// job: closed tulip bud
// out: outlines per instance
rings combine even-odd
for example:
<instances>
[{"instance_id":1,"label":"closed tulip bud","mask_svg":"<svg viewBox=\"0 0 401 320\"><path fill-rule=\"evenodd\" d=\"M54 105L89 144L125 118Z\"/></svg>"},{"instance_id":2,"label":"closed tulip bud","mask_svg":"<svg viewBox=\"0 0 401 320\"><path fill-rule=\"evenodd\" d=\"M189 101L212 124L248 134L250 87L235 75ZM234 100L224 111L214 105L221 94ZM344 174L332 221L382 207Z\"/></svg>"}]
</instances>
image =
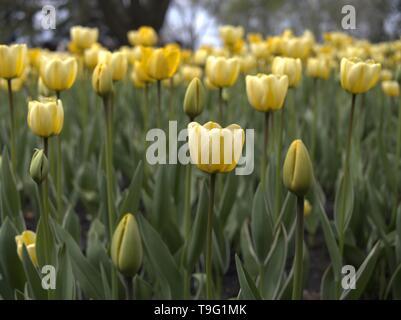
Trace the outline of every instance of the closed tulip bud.
<instances>
[{"instance_id":1,"label":"closed tulip bud","mask_svg":"<svg viewBox=\"0 0 401 320\"><path fill-rule=\"evenodd\" d=\"M288 57L304 59L307 58L311 50L313 42L308 38L306 37L295 37L293 38L285 39L282 43L282 47L281 47L284 55Z\"/></svg>"},{"instance_id":2,"label":"closed tulip bud","mask_svg":"<svg viewBox=\"0 0 401 320\"><path fill-rule=\"evenodd\" d=\"M351 59L343 58L341 61L340 71L341 83L342 88L349 92L353 94L357 94L366 92L376 85L376 84L380 78L381 65L370 60L365 62L360 60L356 58Z\"/></svg>"},{"instance_id":3,"label":"closed tulip bud","mask_svg":"<svg viewBox=\"0 0 401 320\"><path fill-rule=\"evenodd\" d=\"M246 78L246 89L248 100L252 107L259 111L265 112L273 110L281 109L283 105L287 93L288 87L288 77L285 75L270 75L258 74L260 75L252 76L248 75Z\"/></svg>"},{"instance_id":4,"label":"closed tulip bud","mask_svg":"<svg viewBox=\"0 0 401 320\"><path fill-rule=\"evenodd\" d=\"M82 49L80 50L90 48L93 44L97 42L98 36L98 29L96 28L91 28L79 26L75 26L70 29L70 35L72 42L77 48Z\"/></svg>"},{"instance_id":5,"label":"closed tulip bud","mask_svg":"<svg viewBox=\"0 0 401 320\"><path fill-rule=\"evenodd\" d=\"M256 59L260 60L264 60L268 58L270 54L269 46L267 42L263 41L262 42L252 43L250 44L250 48L252 53L255 57Z\"/></svg>"},{"instance_id":6,"label":"closed tulip bud","mask_svg":"<svg viewBox=\"0 0 401 320\"><path fill-rule=\"evenodd\" d=\"M207 60L206 67L206 74L209 80L212 85L220 88L233 86L238 78L240 67L239 60L235 58L225 59L227 58L221 57L209 56Z\"/></svg>"},{"instance_id":7,"label":"closed tulip bud","mask_svg":"<svg viewBox=\"0 0 401 320\"><path fill-rule=\"evenodd\" d=\"M93 46L90 48L85 50L84 53L84 60L85 66L91 70L93 70L96 66L98 64L98 60L99 50L100 50L98 46Z\"/></svg>"},{"instance_id":8,"label":"closed tulip bud","mask_svg":"<svg viewBox=\"0 0 401 320\"><path fill-rule=\"evenodd\" d=\"M113 89L113 85L112 72L111 67L105 63L99 63L95 68L93 72L92 79L92 85L95 92L100 96L104 97L112 93Z\"/></svg>"},{"instance_id":9,"label":"closed tulip bud","mask_svg":"<svg viewBox=\"0 0 401 320\"><path fill-rule=\"evenodd\" d=\"M197 116L202 113L204 107L205 93L204 86L199 78L194 78L190 83L187 88L185 95L184 102L184 111L189 117L192 120Z\"/></svg>"},{"instance_id":10,"label":"closed tulip bud","mask_svg":"<svg viewBox=\"0 0 401 320\"><path fill-rule=\"evenodd\" d=\"M17 251L18 255L21 260L23 259L23 246L25 246L28 254L34 266L38 267L38 264L36 252L36 235L33 231L25 230L27 231L23 231L21 235L16 236L15 239L17 246Z\"/></svg>"},{"instance_id":11,"label":"closed tulip bud","mask_svg":"<svg viewBox=\"0 0 401 320\"><path fill-rule=\"evenodd\" d=\"M0 78L9 79L17 78L22 75L27 62L27 48L25 44L15 44L10 46L6 45L0 45Z\"/></svg>"},{"instance_id":12,"label":"closed tulip bud","mask_svg":"<svg viewBox=\"0 0 401 320\"><path fill-rule=\"evenodd\" d=\"M290 88L298 86L301 80L302 76L302 66L300 58L294 59L296 58L281 57L277 57L273 59L272 68L272 73L279 75L287 75L289 83Z\"/></svg>"},{"instance_id":13,"label":"closed tulip bud","mask_svg":"<svg viewBox=\"0 0 401 320\"><path fill-rule=\"evenodd\" d=\"M138 29L139 30L129 31L127 35L128 39L128 40L132 46L154 46L157 42L158 39L156 31L151 27L145 26L143 26Z\"/></svg>"},{"instance_id":14,"label":"closed tulip bud","mask_svg":"<svg viewBox=\"0 0 401 320\"><path fill-rule=\"evenodd\" d=\"M28 125L34 134L41 137L49 137L55 135L59 135L63 127L64 118L64 114L63 107L61 100L52 99L48 99L40 102L38 101L30 101L28 105L28 114L27 119Z\"/></svg>"},{"instance_id":15,"label":"closed tulip bud","mask_svg":"<svg viewBox=\"0 0 401 320\"><path fill-rule=\"evenodd\" d=\"M225 128L223 128L217 123L210 121L202 126L196 122L191 122L188 126L188 142L191 160L200 170L209 173L222 173L232 171L236 166L241 156L245 137L244 131L238 124L233 124Z\"/></svg>"},{"instance_id":16,"label":"closed tulip bud","mask_svg":"<svg viewBox=\"0 0 401 320\"><path fill-rule=\"evenodd\" d=\"M126 55L122 52L121 51L117 51L112 53L108 51L104 50L102 50L99 54L98 59L98 63L106 63L110 68L112 75L112 79L113 81L117 81L122 80L125 76L127 72L128 64Z\"/></svg>"},{"instance_id":17,"label":"closed tulip bud","mask_svg":"<svg viewBox=\"0 0 401 320\"><path fill-rule=\"evenodd\" d=\"M383 69L382 71L381 69L380 76L380 80L383 81L388 81L392 80L393 76L391 71L387 69Z\"/></svg>"},{"instance_id":18,"label":"closed tulip bud","mask_svg":"<svg viewBox=\"0 0 401 320\"><path fill-rule=\"evenodd\" d=\"M111 257L114 265L122 275L133 277L138 271L142 263L143 252L141 239L135 216L127 212L121 220L115 230L112 238L111 249Z\"/></svg>"},{"instance_id":19,"label":"closed tulip bud","mask_svg":"<svg viewBox=\"0 0 401 320\"><path fill-rule=\"evenodd\" d=\"M49 57L43 56L41 59L40 71L40 75L45 85L51 90L58 91L58 92L66 90L72 87L76 79L78 69L78 65L76 59L72 57L63 58L59 57Z\"/></svg>"},{"instance_id":20,"label":"closed tulip bud","mask_svg":"<svg viewBox=\"0 0 401 320\"><path fill-rule=\"evenodd\" d=\"M390 97L398 97L400 94L400 87L397 81L383 81L382 84L382 89L385 94Z\"/></svg>"},{"instance_id":21,"label":"closed tulip bud","mask_svg":"<svg viewBox=\"0 0 401 320\"><path fill-rule=\"evenodd\" d=\"M304 196L309 190L312 184L313 180L313 170L311 161L309 155L308 151L305 146L301 140L296 140L292 142L289 148L284 162L283 171L283 181L286 188L290 191L298 196Z\"/></svg>"},{"instance_id":22,"label":"closed tulip bud","mask_svg":"<svg viewBox=\"0 0 401 320\"><path fill-rule=\"evenodd\" d=\"M238 26L224 25L226 26L221 26L219 29L220 36L226 46L230 46L232 45L242 38L244 34L244 30L242 26Z\"/></svg>"},{"instance_id":23,"label":"closed tulip bud","mask_svg":"<svg viewBox=\"0 0 401 320\"><path fill-rule=\"evenodd\" d=\"M180 50L175 47L169 46L171 47L160 48L153 50L149 48L144 48L142 52L142 57L146 72L149 76L155 80L162 80L170 78L175 74L177 70L180 63Z\"/></svg>"},{"instance_id":24,"label":"closed tulip bud","mask_svg":"<svg viewBox=\"0 0 401 320\"><path fill-rule=\"evenodd\" d=\"M309 77L314 78L318 78L326 80L329 78L330 74L330 63L326 60L328 59L320 58L310 58L307 60L307 64L306 73Z\"/></svg>"},{"instance_id":25,"label":"closed tulip bud","mask_svg":"<svg viewBox=\"0 0 401 320\"><path fill-rule=\"evenodd\" d=\"M34 153L30 164L30 168L29 170L31 178L38 184L41 184L47 177L49 171L49 167L48 160L44 152L44 150L40 149L36 149Z\"/></svg>"}]
</instances>

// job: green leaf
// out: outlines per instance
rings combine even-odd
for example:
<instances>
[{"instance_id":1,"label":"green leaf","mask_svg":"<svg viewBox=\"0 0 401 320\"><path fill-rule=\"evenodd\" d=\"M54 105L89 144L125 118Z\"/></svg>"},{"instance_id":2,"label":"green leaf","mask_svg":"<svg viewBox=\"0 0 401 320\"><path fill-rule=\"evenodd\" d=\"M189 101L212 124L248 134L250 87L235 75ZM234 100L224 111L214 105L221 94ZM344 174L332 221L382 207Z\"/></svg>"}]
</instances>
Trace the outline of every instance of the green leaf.
<instances>
[{"instance_id":1,"label":"green leaf","mask_svg":"<svg viewBox=\"0 0 401 320\"><path fill-rule=\"evenodd\" d=\"M63 223L63 227L74 239L78 244L80 243L81 231L81 227L78 215L70 208L64 217Z\"/></svg>"},{"instance_id":2,"label":"green leaf","mask_svg":"<svg viewBox=\"0 0 401 320\"><path fill-rule=\"evenodd\" d=\"M88 298L99 299L103 299L105 298L103 290L101 276L99 272L92 266L82 253L79 247L75 241L70 234L63 229L57 224L53 224L55 228L56 235L60 238L60 241L66 244L67 251L70 256L71 265L75 276L85 294Z\"/></svg>"},{"instance_id":3,"label":"green leaf","mask_svg":"<svg viewBox=\"0 0 401 320\"><path fill-rule=\"evenodd\" d=\"M162 240L160 236L147 220L140 215L138 215L138 221L140 225L140 229L143 243L146 254L153 266L167 281L171 290L171 295L172 299L181 299L183 295L182 275L176 264L174 259L165 243Z\"/></svg>"},{"instance_id":4,"label":"green leaf","mask_svg":"<svg viewBox=\"0 0 401 320\"><path fill-rule=\"evenodd\" d=\"M195 220L193 224L191 232L188 246L186 256L186 264L187 270L192 270L196 262L198 261L203 249L205 243L207 222L208 198L208 194L205 181L203 183L202 189L201 191L196 214Z\"/></svg>"},{"instance_id":5,"label":"green leaf","mask_svg":"<svg viewBox=\"0 0 401 320\"><path fill-rule=\"evenodd\" d=\"M56 282L56 288L55 297L58 299L71 300L75 298L75 280L69 256L68 257L66 246L62 245L58 251L57 275Z\"/></svg>"},{"instance_id":6,"label":"green leaf","mask_svg":"<svg viewBox=\"0 0 401 320\"><path fill-rule=\"evenodd\" d=\"M356 274L356 278L355 289L348 289L344 290L341 296L341 300L346 299L355 300L360 298L364 292L364 290L368 283L371 277L375 267L378 258L382 248L382 244L379 240L372 249L368 255L365 260L359 268Z\"/></svg>"},{"instance_id":7,"label":"green leaf","mask_svg":"<svg viewBox=\"0 0 401 320\"><path fill-rule=\"evenodd\" d=\"M49 264L56 266L56 241L53 230L52 226L53 224L51 220L46 220L41 216L39 220L37 228L36 247L36 252L39 266L42 267ZM46 260L46 250L48 250L50 260Z\"/></svg>"},{"instance_id":8,"label":"green leaf","mask_svg":"<svg viewBox=\"0 0 401 320\"><path fill-rule=\"evenodd\" d=\"M352 175L346 172L341 178L340 182L339 187L336 193L334 208L335 216L335 221L339 236L340 237L344 236L347 228L351 219L352 214L354 205L354 191L352 179Z\"/></svg>"},{"instance_id":9,"label":"green leaf","mask_svg":"<svg viewBox=\"0 0 401 320\"><path fill-rule=\"evenodd\" d=\"M329 265L325 271L322 278L321 283L321 287L320 291L322 300L333 300L337 299L337 293L336 281L334 280L333 269L331 265Z\"/></svg>"},{"instance_id":10,"label":"green leaf","mask_svg":"<svg viewBox=\"0 0 401 320\"><path fill-rule=\"evenodd\" d=\"M148 300L152 299L153 291L151 284L150 284L141 277L137 275L136 275L134 279L134 286L135 298L138 300Z\"/></svg>"},{"instance_id":11,"label":"green leaf","mask_svg":"<svg viewBox=\"0 0 401 320\"><path fill-rule=\"evenodd\" d=\"M142 161L140 161L135 171L130 184L127 190L125 190L119 212L120 216L126 213L130 213L134 214L138 212L143 179L143 165Z\"/></svg>"},{"instance_id":12,"label":"green leaf","mask_svg":"<svg viewBox=\"0 0 401 320\"><path fill-rule=\"evenodd\" d=\"M2 155L1 166L0 193L1 215L1 219L3 222L7 216L13 223L17 229L20 234L25 229L25 224L22 213L21 208L21 201L19 192L17 188L16 182L9 159L8 154L6 150L4 150Z\"/></svg>"},{"instance_id":13,"label":"green leaf","mask_svg":"<svg viewBox=\"0 0 401 320\"><path fill-rule=\"evenodd\" d=\"M234 173L227 175L227 177L224 188L219 207L219 211L218 213L221 221L223 225L224 225L234 205L235 201L237 197L238 181L239 180L237 176Z\"/></svg>"},{"instance_id":14,"label":"green leaf","mask_svg":"<svg viewBox=\"0 0 401 320\"><path fill-rule=\"evenodd\" d=\"M262 299L254 282L248 273L243 267L238 255L236 255L235 258L236 266L239 280L241 289L240 296L241 299L250 300L262 300Z\"/></svg>"},{"instance_id":15,"label":"green leaf","mask_svg":"<svg viewBox=\"0 0 401 320\"><path fill-rule=\"evenodd\" d=\"M269 251L272 239L272 231L273 227L268 215L266 208L266 205L263 193L263 189L261 184L259 184L254 197L252 210L251 231L254 244L255 251L258 258L260 264L264 264L263 263Z\"/></svg>"},{"instance_id":16,"label":"green leaf","mask_svg":"<svg viewBox=\"0 0 401 320\"><path fill-rule=\"evenodd\" d=\"M282 228L278 230L270 251L267 257L263 267L263 277L264 281L260 286L263 298L266 299L275 299L277 296L280 289L281 284L286 262L288 241L286 233L283 225Z\"/></svg>"}]
</instances>

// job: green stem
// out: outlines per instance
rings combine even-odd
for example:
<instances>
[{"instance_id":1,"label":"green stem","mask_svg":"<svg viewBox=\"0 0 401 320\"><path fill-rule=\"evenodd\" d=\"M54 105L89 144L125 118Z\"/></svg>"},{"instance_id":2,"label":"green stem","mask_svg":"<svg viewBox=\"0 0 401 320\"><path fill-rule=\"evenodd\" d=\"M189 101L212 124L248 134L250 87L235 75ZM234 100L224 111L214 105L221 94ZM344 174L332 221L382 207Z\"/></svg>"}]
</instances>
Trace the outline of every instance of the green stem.
<instances>
[{"instance_id":1,"label":"green stem","mask_svg":"<svg viewBox=\"0 0 401 320\"><path fill-rule=\"evenodd\" d=\"M223 88L219 88L219 92L218 93L219 97L218 97L219 115L219 124L222 125L223 120L224 116L223 103Z\"/></svg>"},{"instance_id":2,"label":"green stem","mask_svg":"<svg viewBox=\"0 0 401 320\"><path fill-rule=\"evenodd\" d=\"M126 289L126 294L127 300L133 300L133 277L129 276L127 276L125 277Z\"/></svg>"},{"instance_id":3,"label":"green stem","mask_svg":"<svg viewBox=\"0 0 401 320\"><path fill-rule=\"evenodd\" d=\"M185 188L184 210L184 224L185 238L188 242L189 238L191 229L191 184L192 166L190 162L186 167Z\"/></svg>"},{"instance_id":4,"label":"green stem","mask_svg":"<svg viewBox=\"0 0 401 320\"><path fill-rule=\"evenodd\" d=\"M10 123L10 141L11 147L10 145L11 153L11 158L13 169L16 170L16 154L15 133L16 123L14 105L12 89L12 84L11 79L7 79L8 94L9 102Z\"/></svg>"},{"instance_id":5,"label":"green stem","mask_svg":"<svg viewBox=\"0 0 401 320\"><path fill-rule=\"evenodd\" d=\"M280 115L279 123L279 127L277 141L277 149L276 170L276 177L275 204L276 208L275 209L276 218L278 218L280 214L282 196L281 191L282 182L281 173L282 144L282 140L284 121L283 110L279 110L279 117Z\"/></svg>"},{"instance_id":6,"label":"green stem","mask_svg":"<svg viewBox=\"0 0 401 320\"><path fill-rule=\"evenodd\" d=\"M161 128L161 111L162 97L162 93L161 82L159 79L157 82L157 109L158 107L157 114L157 124L158 128Z\"/></svg>"},{"instance_id":7,"label":"green stem","mask_svg":"<svg viewBox=\"0 0 401 320\"><path fill-rule=\"evenodd\" d=\"M209 197L208 217L207 230L207 243L206 262L206 266L207 288L207 299L213 299L213 290L212 267L212 240L213 222L213 218L214 196L215 189L216 173L210 174Z\"/></svg>"},{"instance_id":8,"label":"green stem","mask_svg":"<svg viewBox=\"0 0 401 320\"><path fill-rule=\"evenodd\" d=\"M352 94L351 110L349 122L348 135L347 145L346 154L346 171L349 171L349 165L351 149L352 139L353 122L354 112L355 108L356 94Z\"/></svg>"},{"instance_id":9,"label":"green stem","mask_svg":"<svg viewBox=\"0 0 401 320\"><path fill-rule=\"evenodd\" d=\"M144 109L143 113L144 127L145 137L149 126L148 120L149 96L149 86L146 82L144 89Z\"/></svg>"},{"instance_id":10,"label":"green stem","mask_svg":"<svg viewBox=\"0 0 401 320\"><path fill-rule=\"evenodd\" d=\"M169 80L169 119L172 119L174 109L173 106L175 92L174 83L173 77L172 76Z\"/></svg>"},{"instance_id":11,"label":"green stem","mask_svg":"<svg viewBox=\"0 0 401 320\"><path fill-rule=\"evenodd\" d=\"M269 134L269 121L270 113L269 111L264 113L265 117L264 122L264 137L263 150L262 159L261 178L262 185L264 188L265 174L266 176L267 157L268 142Z\"/></svg>"},{"instance_id":12,"label":"green stem","mask_svg":"<svg viewBox=\"0 0 401 320\"><path fill-rule=\"evenodd\" d=\"M296 244L295 242L296 249L294 263L294 274L292 298L294 300L302 300L303 292L302 283L303 285L303 245L304 231L303 227L304 211L304 196L297 196L296 224Z\"/></svg>"},{"instance_id":13,"label":"green stem","mask_svg":"<svg viewBox=\"0 0 401 320\"><path fill-rule=\"evenodd\" d=\"M109 233L108 231L109 240L111 241L113 233L114 227L115 215L114 211L113 194L113 169L112 158L113 160L112 151L112 101L111 97L106 97L103 99L105 114L106 129L105 154L106 176L107 199L108 215ZM117 275L115 270L113 267L112 278L112 294L113 298L117 298Z\"/></svg>"},{"instance_id":14,"label":"green stem","mask_svg":"<svg viewBox=\"0 0 401 320\"><path fill-rule=\"evenodd\" d=\"M56 142L57 146L56 163L57 163L56 174L56 197L57 208L58 218L61 220L63 216L62 209L62 159L61 138L61 132L60 134L57 138ZM57 100L61 99L60 98L60 91L56 91Z\"/></svg>"},{"instance_id":15,"label":"green stem","mask_svg":"<svg viewBox=\"0 0 401 320\"><path fill-rule=\"evenodd\" d=\"M395 178L394 195L393 207L392 216L392 227L395 224L398 205L400 195L399 192L399 183L401 171L400 168L401 144L401 100L400 98L398 109L398 130L396 143L395 164L396 162L395 174L396 180Z\"/></svg>"},{"instance_id":16,"label":"green stem","mask_svg":"<svg viewBox=\"0 0 401 320\"><path fill-rule=\"evenodd\" d=\"M314 91L313 98L313 116L312 137L312 142L311 151L312 159L316 158L315 152L316 153L317 126L318 118L318 79L315 78L313 82L313 93Z\"/></svg>"}]
</instances>

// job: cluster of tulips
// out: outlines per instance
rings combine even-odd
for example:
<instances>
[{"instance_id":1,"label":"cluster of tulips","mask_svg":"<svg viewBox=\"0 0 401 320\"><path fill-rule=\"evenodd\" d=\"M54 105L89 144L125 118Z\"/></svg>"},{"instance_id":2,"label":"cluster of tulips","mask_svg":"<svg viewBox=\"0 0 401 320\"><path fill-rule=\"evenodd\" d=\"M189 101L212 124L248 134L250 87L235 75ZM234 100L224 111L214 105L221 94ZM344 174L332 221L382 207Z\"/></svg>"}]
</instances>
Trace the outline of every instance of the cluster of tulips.
<instances>
[{"instance_id":1,"label":"cluster of tulips","mask_svg":"<svg viewBox=\"0 0 401 320\"><path fill-rule=\"evenodd\" d=\"M1 112L0 119L6 125L0 136L3 150L0 165L0 297L7 299L195 299L199 298L282 299L301 299L307 297L308 272L311 268L310 251L321 233L329 258L321 276L320 295L321 299L401 298L401 206L401 106L399 102L401 73L401 40L375 44L338 32L325 33L320 44L309 30L297 37L290 29L275 37L252 33L245 35L242 27L220 26L221 47L202 46L193 52L173 43L157 48L158 34L150 27L145 26L126 34L129 45L112 52L100 45L98 29L76 26L71 28L68 52L53 52L20 44L0 45L1 104L10 106ZM147 133L150 128L168 129L168 120L176 120L181 128L186 128L190 163L172 166L146 163ZM256 130L252 158L258 169L248 176L235 176L235 170L247 145L244 128ZM56 287L45 291L41 284L42 268L49 265L56 269ZM342 286L342 267L348 264L357 268L355 289ZM225 286L225 277L233 261L233 252L239 288L229 291Z\"/></svg>"}]
</instances>

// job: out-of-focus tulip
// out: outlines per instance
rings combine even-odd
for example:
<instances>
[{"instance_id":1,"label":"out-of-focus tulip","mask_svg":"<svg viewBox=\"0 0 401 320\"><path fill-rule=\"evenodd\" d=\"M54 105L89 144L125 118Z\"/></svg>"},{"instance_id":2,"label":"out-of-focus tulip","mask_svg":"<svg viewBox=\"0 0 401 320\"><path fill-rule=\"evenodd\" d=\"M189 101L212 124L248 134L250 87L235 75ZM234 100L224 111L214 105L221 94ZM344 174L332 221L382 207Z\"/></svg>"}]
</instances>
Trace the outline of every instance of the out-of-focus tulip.
<instances>
[{"instance_id":1,"label":"out-of-focus tulip","mask_svg":"<svg viewBox=\"0 0 401 320\"><path fill-rule=\"evenodd\" d=\"M396 81L383 81L382 84L382 89L385 94L390 97L398 97L400 94L400 87L398 82Z\"/></svg>"},{"instance_id":2,"label":"out-of-focus tulip","mask_svg":"<svg viewBox=\"0 0 401 320\"><path fill-rule=\"evenodd\" d=\"M123 52L119 51L114 52L112 53L108 51L104 50L99 52L98 61L99 65L101 63L106 63L110 68L112 75L112 79L113 81L117 81L122 80L125 76L127 72L128 64L127 59Z\"/></svg>"},{"instance_id":3,"label":"out-of-focus tulip","mask_svg":"<svg viewBox=\"0 0 401 320\"><path fill-rule=\"evenodd\" d=\"M259 74L255 76L248 75L246 78L246 89L248 100L252 107L259 111L265 112L270 111L276 110L282 108L287 93L288 87L288 77L285 75L271 75Z\"/></svg>"},{"instance_id":4,"label":"out-of-focus tulip","mask_svg":"<svg viewBox=\"0 0 401 320\"><path fill-rule=\"evenodd\" d=\"M289 148L284 162L283 171L283 181L286 188L293 193L298 196L305 196L309 190L312 185L313 181L313 169L309 154L307 149L301 140L296 140L291 143Z\"/></svg>"},{"instance_id":5,"label":"out-of-focus tulip","mask_svg":"<svg viewBox=\"0 0 401 320\"><path fill-rule=\"evenodd\" d=\"M304 59L307 58L311 50L312 44L309 38L300 37L298 38L291 38L286 40L282 42L282 51L284 55L288 57Z\"/></svg>"},{"instance_id":6,"label":"out-of-focus tulip","mask_svg":"<svg viewBox=\"0 0 401 320\"><path fill-rule=\"evenodd\" d=\"M93 70L96 66L98 63L98 57L100 48L97 46L92 46L92 47L85 50L84 53L84 61L85 65L88 69Z\"/></svg>"},{"instance_id":7,"label":"out-of-focus tulip","mask_svg":"<svg viewBox=\"0 0 401 320\"><path fill-rule=\"evenodd\" d=\"M383 69L382 71L381 69L380 76L380 80L383 81L388 81L392 80L393 76L391 70L387 69Z\"/></svg>"},{"instance_id":8,"label":"out-of-focus tulip","mask_svg":"<svg viewBox=\"0 0 401 320\"><path fill-rule=\"evenodd\" d=\"M247 35L247 39L249 43L256 43L261 42L263 41L263 37L262 34L258 33L248 33Z\"/></svg>"},{"instance_id":9,"label":"out-of-focus tulip","mask_svg":"<svg viewBox=\"0 0 401 320\"><path fill-rule=\"evenodd\" d=\"M141 239L137 222L134 215L130 213L126 213L123 217L116 228L113 235L111 245L111 257L114 265L118 270L121 273L126 276L132 277L136 275L140 268L142 263L143 251Z\"/></svg>"},{"instance_id":10,"label":"out-of-focus tulip","mask_svg":"<svg viewBox=\"0 0 401 320\"><path fill-rule=\"evenodd\" d=\"M15 44L13 45L0 45L0 78L9 79L18 78L22 75L27 62L27 48L25 44Z\"/></svg>"},{"instance_id":11,"label":"out-of-focus tulip","mask_svg":"<svg viewBox=\"0 0 401 320\"><path fill-rule=\"evenodd\" d=\"M272 70L273 74L282 75L287 75L289 83L289 87L297 87L301 81L302 73L302 66L300 58L294 59L296 58L280 57L276 57L273 61L272 66Z\"/></svg>"},{"instance_id":12,"label":"out-of-focus tulip","mask_svg":"<svg viewBox=\"0 0 401 320\"><path fill-rule=\"evenodd\" d=\"M264 42L251 43L250 48L253 55L259 60L264 60L268 58L270 54L269 47L268 43L264 41Z\"/></svg>"},{"instance_id":13,"label":"out-of-focus tulip","mask_svg":"<svg viewBox=\"0 0 401 320\"><path fill-rule=\"evenodd\" d=\"M29 230L25 230L27 231L23 231L21 235L16 236L15 239L17 246L17 251L18 255L21 260L23 259L23 246L25 246L28 254L34 266L38 267L38 264L36 252L36 234Z\"/></svg>"},{"instance_id":14,"label":"out-of-focus tulip","mask_svg":"<svg viewBox=\"0 0 401 320\"><path fill-rule=\"evenodd\" d=\"M38 82L38 92L39 96L43 97L47 97L54 96L54 92L47 87L44 83L41 77L39 77Z\"/></svg>"},{"instance_id":15,"label":"out-of-focus tulip","mask_svg":"<svg viewBox=\"0 0 401 320\"><path fill-rule=\"evenodd\" d=\"M209 56L207 60L206 67L206 74L211 84L215 86L220 88L225 87L229 87L234 85L238 77L240 68L239 62L237 58L232 58L228 59L221 57Z\"/></svg>"},{"instance_id":16,"label":"out-of-focus tulip","mask_svg":"<svg viewBox=\"0 0 401 320\"><path fill-rule=\"evenodd\" d=\"M63 91L71 88L75 81L77 74L78 69L78 65L76 59L72 57L63 58L61 57L53 57L43 56L41 59L40 71L40 75L45 85L50 89L56 91Z\"/></svg>"},{"instance_id":17,"label":"out-of-focus tulip","mask_svg":"<svg viewBox=\"0 0 401 320\"><path fill-rule=\"evenodd\" d=\"M254 56L249 54L245 56L241 56L239 59L240 63L240 71L244 74L249 74L255 72L255 71L257 67L257 62Z\"/></svg>"},{"instance_id":18,"label":"out-of-focus tulip","mask_svg":"<svg viewBox=\"0 0 401 320\"><path fill-rule=\"evenodd\" d=\"M91 28L79 26L75 26L70 29L70 36L72 41L75 45L75 46L81 50L90 48L93 44L97 42L98 36L99 33L97 28Z\"/></svg>"},{"instance_id":19,"label":"out-of-focus tulip","mask_svg":"<svg viewBox=\"0 0 401 320\"><path fill-rule=\"evenodd\" d=\"M35 70L39 70L40 65L41 49L39 48L29 48L28 51L29 62L30 66L34 68Z\"/></svg>"},{"instance_id":20,"label":"out-of-focus tulip","mask_svg":"<svg viewBox=\"0 0 401 320\"><path fill-rule=\"evenodd\" d=\"M31 160L29 172L32 179L38 184L42 183L47 177L49 170L49 165L48 160L45 154L43 149L36 149Z\"/></svg>"},{"instance_id":21,"label":"out-of-focus tulip","mask_svg":"<svg viewBox=\"0 0 401 320\"><path fill-rule=\"evenodd\" d=\"M49 137L55 135L59 135L63 127L64 119L64 115L63 106L61 100L52 99L48 99L48 101L30 101L28 105L28 114L27 119L28 125L34 134L41 137Z\"/></svg>"},{"instance_id":22,"label":"out-of-focus tulip","mask_svg":"<svg viewBox=\"0 0 401 320\"><path fill-rule=\"evenodd\" d=\"M201 68L199 67L187 65L186 65L181 68L181 70L182 76L184 81L188 83L192 81L192 79L197 78L201 78L203 72Z\"/></svg>"},{"instance_id":23,"label":"out-of-focus tulip","mask_svg":"<svg viewBox=\"0 0 401 320\"><path fill-rule=\"evenodd\" d=\"M99 63L95 68L93 72L92 79L92 86L94 90L99 96L103 96L104 97L108 95L113 91L113 87L112 70L110 66L108 64L104 63Z\"/></svg>"},{"instance_id":24,"label":"out-of-focus tulip","mask_svg":"<svg viewBox=\"0 0 401 320\"><path fill-rule=\"evenodd\" d=\"M209 122L203 125L203 126L196 122L191 122L188 126L188 139L191 161L202 171L209 173L222 173L232 171L236 166L240 158L245 138L244 130L238 124L233 124L225 128L221 128L220 124L213 122Z\"/></svg>"},{"instance_id":25,"label":"out-of-focus tulip","mask_svg":"<svg viewBox=\"0 0 401 320\"><path fill-rule=\"evenodd\" d=\"M243 27L239 26L236 26L227 25L219 27L219 34L223 41L226 46L231 46L243 37L244 33Z\"/></svg>"},{"instance_id":26,"label":"out-of-focus tulip","mask_svg":"<svg viewBox=\"0 0 401 320\"><path fill-rule=\"evenodd\" d=\"M207 58L209 54L208 50L202 48L195 51L193 58L194 62L194 63L200 66L204 66L206 62Z\"/></svg>"},{"instance_id":27,"label":"out-of-focus tulip","mask_svg":"<svg viewBox=\"0 0 401 320\"><path fill-rule=\"evenodd\" d=\"M314 78L318 78L326 80L329 78L330 74L330 63L326 59L320 58L308 58L307 62L306 73L309 77Z\"/></svg>"},{"instance_id":28,"label":"out-of-focus tulip","mask_svg":"<svg viewBox=\"0 0 401 320\"><path fill-rule=\"evenodd\" d=\"M347 91L354 94L357 94L366 92L376 85L380 77L381 65L373 61L369 60L365 62L355 58L352 59L342 58L340 68L341 86Z\"/></svg>"},{"instance_id":29,"label":"out-of-focus tulip","mask_svg":"<svg viewBox=\"0 0 401 320\"><path fill-rule=\"evenodd\" d=\"M144 65L147 74L152 78L156 80L161 80L171 78L176 72L180 63L180 52L177 48L171 47L165 48L159 48L154 50L149 48L144 48L142 52L142 62Z\"/></svg>"},{"instance_id":30,"label":"out-of-focus tulip","mask_svg":"<svg viewBox=\"0 0 401 320\"><path fill-rule=\"evenodd\" d=\"M156 31L151 27L145 26L143 26L138 29L139 30L129 31L127 35L128 39L128 40L132 46L154 46L156 43L158 39Z\"/></svg>"},{"instance_id":31,"label":"out-of-focus tulip","mask_svg":"<svg viewBox=\"0 0 401 320\"><path fill-rule=\"evenodd\" d=\"M306 198L304 201L304 217L306 217L310 215L312 211L312 207L310 203Z\"/></svg>"},{"instance_id":32,"label":"out-of-focus tulip","mask_svg":"<svg viewBox=\"0 0 401 320\"><path fill-rule=\"evenodd\" d=\"M188 86L185 94L183 107L184 111L189 117L192 120L197 116L202 113L204 106L205 95L205 91L202 83L199 78L194 78Z\"/></svg>"}]
</instances>

